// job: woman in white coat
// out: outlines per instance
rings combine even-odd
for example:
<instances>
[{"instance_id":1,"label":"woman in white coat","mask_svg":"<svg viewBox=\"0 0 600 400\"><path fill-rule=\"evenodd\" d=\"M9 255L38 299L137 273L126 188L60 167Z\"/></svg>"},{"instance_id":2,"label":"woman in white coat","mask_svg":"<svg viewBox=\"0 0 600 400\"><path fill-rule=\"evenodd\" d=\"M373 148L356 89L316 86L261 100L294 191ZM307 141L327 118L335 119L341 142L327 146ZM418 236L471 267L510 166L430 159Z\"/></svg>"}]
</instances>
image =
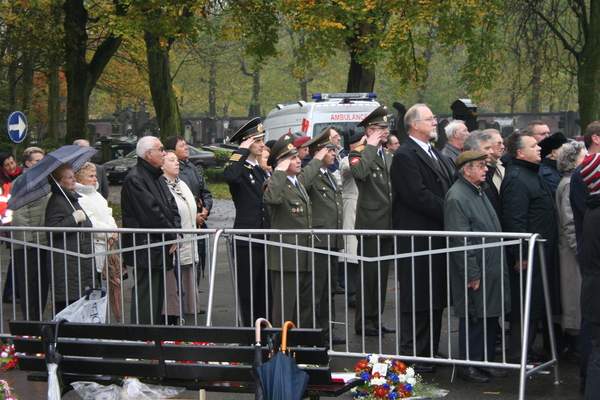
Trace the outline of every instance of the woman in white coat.
<instances>
[{"instance_id":1,"label":"woman in white coat","mask_svg":"<svg viewBox=\"0 0 600 400\"><path fill-rule=\"evenodd\" d=\"M179 278L183 289L183 307L186 314L195 314L200 312L200 308L195 266L199 259L195 236L194 234L185 234L183 243L177 251L174 258L175 268L167 272L166 288L167 300L162 313L169 316L169 324L176 323L176 318L181 315L182 304L179 294ZM176 201L181 220L182 229L187 230L197 229L197 221L198 209L196 199L187 185L178 177L179 171L179 161L174 151L167 151L163 167L164 177L171 192Z\"/></svg>"}]
</instances>

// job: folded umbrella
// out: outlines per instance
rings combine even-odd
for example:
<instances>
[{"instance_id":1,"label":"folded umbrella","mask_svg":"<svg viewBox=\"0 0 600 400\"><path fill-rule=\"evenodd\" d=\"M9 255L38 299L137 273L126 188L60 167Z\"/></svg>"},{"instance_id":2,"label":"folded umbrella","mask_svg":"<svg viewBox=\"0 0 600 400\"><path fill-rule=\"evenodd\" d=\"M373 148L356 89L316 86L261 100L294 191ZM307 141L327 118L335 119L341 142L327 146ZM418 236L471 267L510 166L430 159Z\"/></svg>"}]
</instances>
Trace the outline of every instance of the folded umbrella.
<instances>
[{"instance_id":1,"label":"folded umbrella","mask_svg":"<svg viewBox=\"0 0 600 400\"><path fill-rule=\"evenodd\" d=\"M73 171L78 171L98 150L92 147L72 145L66 145L53 152L49 153L34 165L27 170L26 173L15 180L11 188L11 197L8 203L8 208L12 210L16 210L26 205L47 195L50 191L50 185L47 180L46 177L58 167L65 163L70 163L73 167Z\"/></svg>"},{"instance_id":2,"label":"folded umbrella","mask_svg":"<svg viewBox=\"0 0 600 400\"><path fill-rule=\"evenodd\" d=\"M261 325L264 323L267 327L272 327L269 321L264 318L258 318L255 323L255 358L253 364L252 374L255 380L256 389L255 390L255 400L264 400L264 392L260 380L258 373L258 368L263 364L262 359L261 329Z\"/></svg>"},{"instance_id":3,"label":"folded umbrella","mask_svg":"<svg viewBox=\"0 0 600 400\"><path fill-rule=\"evenodd\" d=\"M265 396L266 400L277 400L281 399L292 400L301 400L309 380L308 374L297 366L295 357L291 355L287 348L287 331L288 327L296 328L292 321L286 321L282 329L282 344L281 351L276 351L269 361L258 368L258 373Z\"/></svg>"}]
</instances>

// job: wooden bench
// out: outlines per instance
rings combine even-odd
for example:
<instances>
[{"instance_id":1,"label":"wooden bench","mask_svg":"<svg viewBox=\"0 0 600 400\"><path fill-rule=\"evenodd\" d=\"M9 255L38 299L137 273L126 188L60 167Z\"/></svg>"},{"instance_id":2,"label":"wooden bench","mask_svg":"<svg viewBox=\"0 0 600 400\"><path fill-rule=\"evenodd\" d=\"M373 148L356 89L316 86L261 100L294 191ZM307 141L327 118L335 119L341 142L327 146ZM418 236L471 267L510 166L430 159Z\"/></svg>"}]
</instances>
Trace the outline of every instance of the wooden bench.
<instances>
[{"instance_id":1,"label":"wooden bench","mask_svg":"<svg viewBox=\"0 0 600 400\"><path fill-rule=\"evenodd\" d=\"M136 325L85 324L64 322L59 325L56 350L62 357L59 366L59 379L65 391L71 390L70 383L77 381L91 381L103 384L119 384L124 377L135 377L145 383L182 387L192 390L222 391L244 393L253 393L255 389L254 378L251 373L255 354L255 328ZM322 331L315 329L291 329L288 334L288 347L296 356L297 363L309 376L309 384L303 396L315 399L321 397L335 397L362 383L360 379L346 383L332 381L328 355ZM48 346L54 343L56 324L48 322L24 321L10 321L9 325L16 351L28 354L19 356L19 369L26 371L39 371L28 375L29 381L47 381L45 354L48 353ZM281 329L263 328L261 337L263 361L268 361L268 336L281 333ZM212 345L201 345L197 343L209 343Z\"/></svg>"}]
</instances>

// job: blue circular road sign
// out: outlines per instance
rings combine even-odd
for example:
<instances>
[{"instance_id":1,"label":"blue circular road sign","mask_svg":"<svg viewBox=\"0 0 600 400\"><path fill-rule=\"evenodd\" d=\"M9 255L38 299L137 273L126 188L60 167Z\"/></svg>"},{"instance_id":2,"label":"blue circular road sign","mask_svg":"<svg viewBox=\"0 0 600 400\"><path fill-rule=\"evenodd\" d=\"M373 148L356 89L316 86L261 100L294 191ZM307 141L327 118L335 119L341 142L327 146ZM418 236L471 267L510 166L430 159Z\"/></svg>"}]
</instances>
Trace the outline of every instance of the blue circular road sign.
<instances>
[{"instance_id":1,"label":"blue circular road sign","mask_svg":"<svg viewBox=\"0 0 600 400\"><path fill-rule=\"evenodd\" d=\"M14 143L18 143L22 142L25 138L28 130L27 120L25 116L22 112L18 111L14 111L9 115L7 119L6 126L8 133L9 137Z\"/></svg>"}]
</instances>

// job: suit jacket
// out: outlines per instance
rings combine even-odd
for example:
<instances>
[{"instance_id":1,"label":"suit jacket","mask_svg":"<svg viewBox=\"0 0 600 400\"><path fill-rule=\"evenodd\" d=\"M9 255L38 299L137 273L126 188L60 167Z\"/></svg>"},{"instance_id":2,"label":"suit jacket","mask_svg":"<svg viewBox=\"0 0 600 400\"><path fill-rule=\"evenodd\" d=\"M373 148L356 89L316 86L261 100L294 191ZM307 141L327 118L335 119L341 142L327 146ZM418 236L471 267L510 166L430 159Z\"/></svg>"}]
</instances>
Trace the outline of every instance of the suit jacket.
<instances>
[{"instance_id":1,"label":"suit jacket","mask_svg":"<svg viewBox=\"0 0 600 400\"><path fill-rule=\"evenodd\" d=\"M304 196L300 194L299 190L289 181L285 172L275 170L273 174L264 184L263 200L268 206L272 229L289 229L293 230L312 229L312 211L309 197L301 182L299 183ZM282 248L278 246L268 246L268 269L278 271L291 272L296 271L296 262L298 258L298 271L303 272L311 271L312 265L309 261L308 252ZM291 235L277 235L271 235L271 240L291 244L309 247L310 235Z\"/></svg>"},{"instance_id":2,"label":"suit jacket","mask_svg":"<svg viewBox=\"0 0 600 400\"><path fill-rule=\"evenodd\" d=\"M407 138L395 154L391 167L393 202L392 211L394 229L405 230L444 230L444 197L454 181L453 169L447 159L434 146L432 149L446 173L441 173L428 153L423 150L413 139ZM413 278L412 271L412 262L410 258L401 259L399 277L405 288L401 293L401 312L412 312L412 288L410 283L414 277L415 285L416 312L430 310L429 297L429 257L415 258L415 273ZM446 256L442 254L432 257L432 278L433 309L441 309L445 307L447 290L446 277ZM440 248L445 247L445 239L434 237L430 248L428 237L415 237L413 250L410 237L398 237L398 250L402 253Z\"/></svg>"},{"instance_id":3,"label":"suit jacket","mask_svg":"<svg viewBox=\"0 0 600 400\"><path fill-rule=\"evenodd\" d=\"M239 149L233 153L230 159L230 164L225 168L224 175L234 202L236 209L236 214L233 227L236 229L270 229L270 222L267 206L263 201L263 185L267 178L265 171L259 166L253 166L245 161L250 153L250 149Z\"/></svg>"},{"instance_id":4,"label":"suit jacket","mask_svg":"<svg viewBox=\"0 0 600 400\"><path fill-rule=\"evenodd\" d=\"M350 167L359 191L356 214L355 229L365 229L388 230L392 229L392 223L391 219L392 211L392 197L390 179L390 170L393 158L387 149L383 149L385 160L385 165L382 158L377 154L378 148L371 145L361 145L350 152L349 156Z\"/></svg>"},{"instance_id":5,"label":"suit jacket","mask_svg":"<svg viewBox=\"0 0 600 400\"><path fill-rule=\"evenodd\" d=\"M299 177L309 195L312 209L312 218L314 229L343 229L343 203L340 185L336 184L335 177L329 172L327 172L336 185L332 186L330 179L321 172L322 162L314 158L302 171ZM329 244L325 235L320 235L320 242L315 237L315 247L328 248L330 244L332 249L344 249L343 235L332 236Z\"/></svg>"}]
</instances>

